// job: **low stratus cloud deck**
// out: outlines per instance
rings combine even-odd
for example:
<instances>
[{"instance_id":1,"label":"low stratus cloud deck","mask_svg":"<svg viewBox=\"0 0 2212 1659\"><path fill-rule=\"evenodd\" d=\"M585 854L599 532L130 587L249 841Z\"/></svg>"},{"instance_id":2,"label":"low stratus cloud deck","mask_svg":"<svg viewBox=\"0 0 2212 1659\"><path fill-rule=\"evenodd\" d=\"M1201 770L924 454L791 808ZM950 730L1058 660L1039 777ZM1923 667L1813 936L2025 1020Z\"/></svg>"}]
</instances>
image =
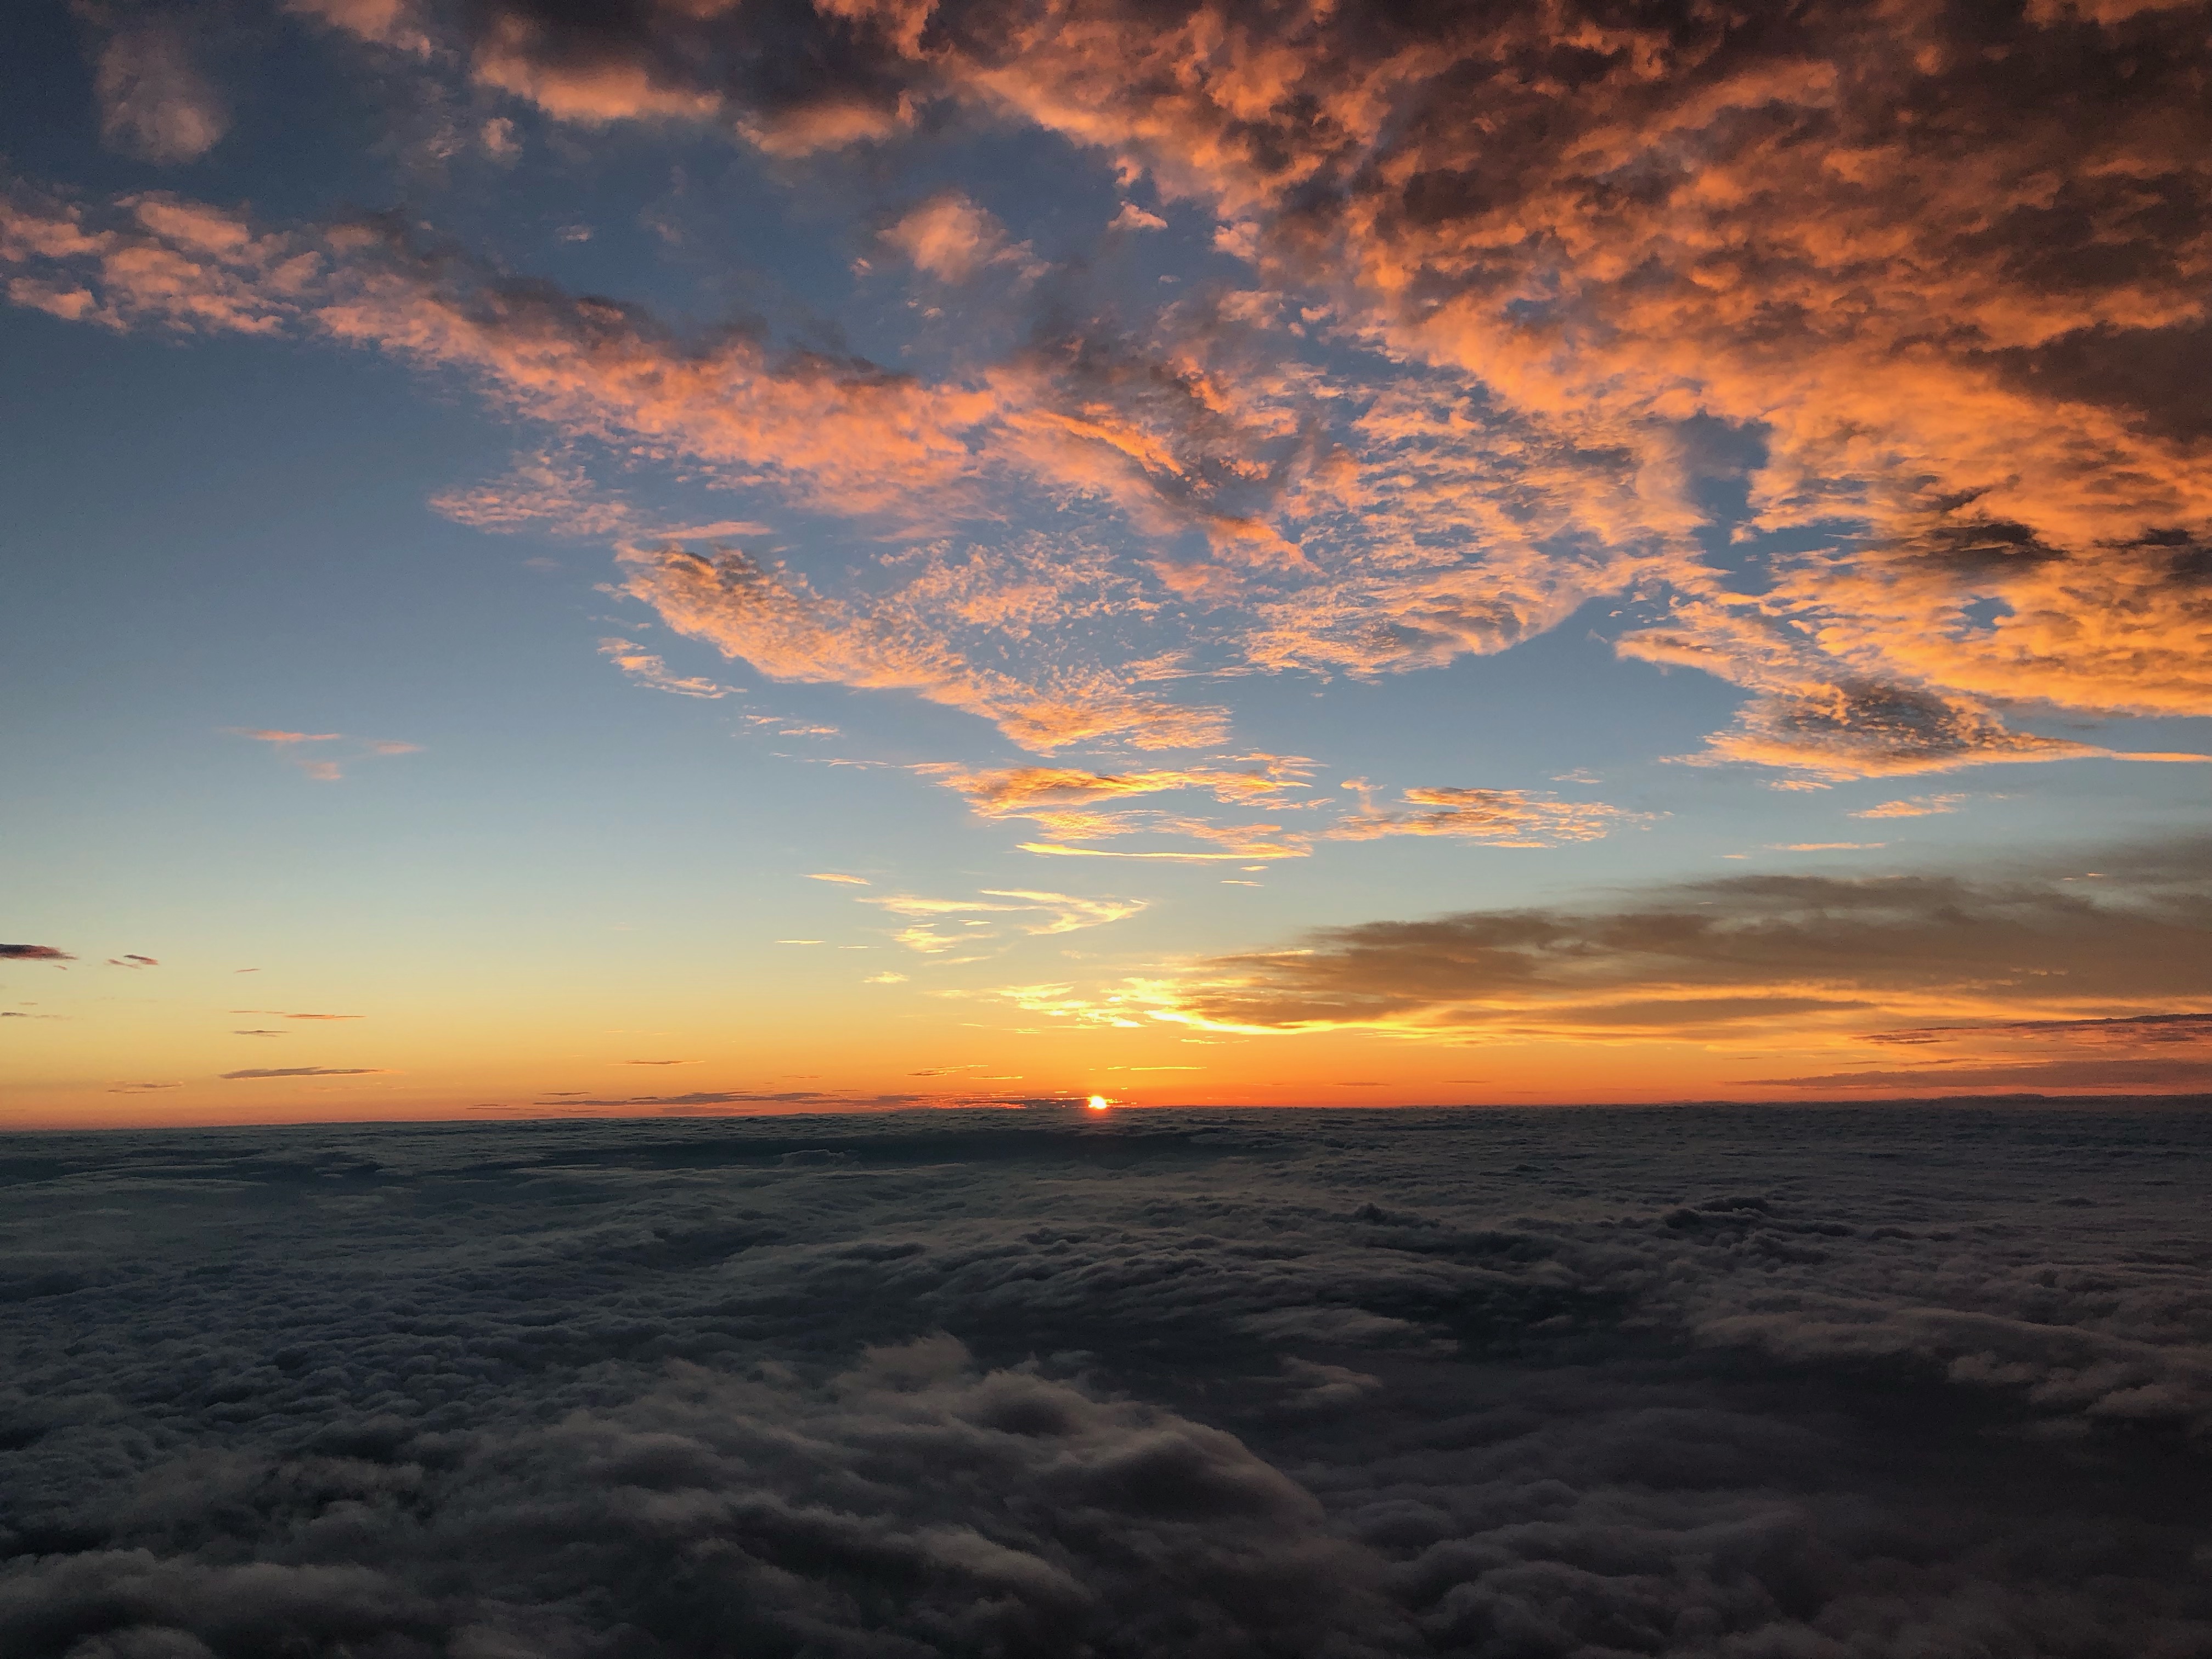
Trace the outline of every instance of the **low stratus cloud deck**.
<instances>
[{"instance_id":1,"label":"low stratus cloud deck","mask_svg":"<svg viewBox=\"0 0 2212 1659\"><path fill-rule=\"evenodd\" d=\"M2201 1444L2212 1415L2212 1250L2202 1226L2212 1115L2197 1107L1564 1110L1484 1113L938 1114L732 1123L337 1128L20 1139L6 1150L11 1346L0 1644L14 1659L248 1654L1299 1654L2183 1655L2212 1647L2212 1583L2203 1576Z\"/></svg>"}]
</instances>

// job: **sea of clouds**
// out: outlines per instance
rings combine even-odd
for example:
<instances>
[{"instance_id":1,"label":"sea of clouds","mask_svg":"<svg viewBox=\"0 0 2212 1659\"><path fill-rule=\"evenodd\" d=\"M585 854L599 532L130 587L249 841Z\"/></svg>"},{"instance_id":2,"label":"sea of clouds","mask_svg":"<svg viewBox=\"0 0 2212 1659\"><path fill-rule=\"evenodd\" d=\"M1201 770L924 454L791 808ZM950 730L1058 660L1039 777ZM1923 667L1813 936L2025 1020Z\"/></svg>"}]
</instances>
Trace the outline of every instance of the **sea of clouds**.
<instances>
[{"instance_id":1,"label":"sea of clouds","mask_svg":"<svg viewBox=\"0 0 2212 1659\"><path fill-rule=\"evenodd\" d=\"M2212 1114L2198 1105L1072 1114L1052 1111L13 1136L0 1149L0 1654L9 1659L704 1659L709 1656L1077 1656L1713 1655L1753 1659L2212 1655L2212 1232L2205 1225Z\"/></svg>"}]
</instances>

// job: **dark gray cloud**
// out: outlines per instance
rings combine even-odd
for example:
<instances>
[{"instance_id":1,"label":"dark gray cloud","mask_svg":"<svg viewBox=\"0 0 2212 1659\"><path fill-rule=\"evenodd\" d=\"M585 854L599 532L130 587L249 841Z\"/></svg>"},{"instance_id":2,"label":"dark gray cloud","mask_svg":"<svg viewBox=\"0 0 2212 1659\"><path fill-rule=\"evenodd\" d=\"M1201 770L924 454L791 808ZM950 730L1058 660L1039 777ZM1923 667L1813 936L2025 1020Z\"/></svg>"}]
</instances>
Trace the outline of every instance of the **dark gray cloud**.
<instances>
[{"instance_id":1,"label":"dark gray cloud","mask_svg":"<svg viewBox=\"0 0 2212 1659\"><path fill-rule=\"evenodd\" d=\"M2014 1089L2198 1090L2212 1087L2212 1013L2186 1012L2110 1018L2003 1021L1871 1032L1863 1040L1886 1048L1911 1050L1911 1065L1747 1080L1821 1091L1879 1088L1893 1091L1989 1087Z\"/></svg>"},{"instance_id":2,"label":"dark gray cloud","mask_svg":"<svg viewBox=\"0 0 2212 1659\"><path fill-rule=\"evenodd\" d=\"M2114 1018L2002 1022L1986 1024L1929 1027L1868 1034L1866 1041L1896 1045L1918 1045L1964 1036L1984 1036L1994 1034L2021 1035L2098 1046L2195 1042L2212 1040L2212 1012L2190 1012Z\"/></svg>"},{"instance_id":3,"label":"dark gray cloud","mask_svg":"<svg viewBox=\"0 0 2212 1659\"><path fill-rule=\"evenodd\" d=\"M885 1109L908 1107L926 1108L951 1105L1049 1106L1067 1104L1073 1096L1019 1097L972 1091L947 1093L910 1092L866 1094L854 1091L696 1091L682 1094L600 1097L565 1091L544 1097L564 1108L646 1107L675 1112L749 1106L787 1109L811 1107L826 1110Z\"/></svg>"},{"instance_id":4,"label":"dark gray cloud","mask_svg":"<svg viewBox=\"0 0 2212 1659\"><path fill-rule=\"evenodd\" d=\"M1930 995L2037 1003L2050 1000L2059 971L2066 1000L2159 1005L2212 994L2212 854L2196 842L2111 856L2094 880L2075 871L1836 877L1762 873L1630 890L1607 905L1498 910L1319 930L1294 948L1216 957L1196 965L1179 1000L1183 1010L1219 1023L1277 1028L1338 1024L1459 1024L1540 1029L1727 1027L1865 1009L1873 1021L1886 1002L1924 1004ZM2047 1022L1992 1025L1991 1030L2022 1032L2052 1029Z\"/></svg>"},{"instance_id":5,"label":"dark gray cloud","mask_svg":"<svg viewBox=\"0 0 2212 1659\"><path fill-rule=\"evenodd\" d=\"M386 1068L337 1068L311 1066L267 1068L247 1068L218 1074L222 1080L358 1075L369 1074Z\"/></svg>"},{"instance_id":6,"label":"dark gray cloud","mask_svg":"<svg viewBox=\"0 0 2212 1659\"><path fill-rule=\"evenodd\" d=\"M2201 1573L2203 1431L2212 1425L2212 1261L2197 1213L2212 1144L2202 1103L2081 1109L1899 1107L1085 1115L1063 1111L15 1137L0 1146L12 1364L0 1401L0 1650L21 1659L250 1659L289 1653L400 1659L703 1659L723 1655L1686 1656L2122 1656L2212 1650L2212 1586Z\"/></svg>"},{"instance_id":7,"label":"dark gray cloud","mask_svg":"<svg viewBox=\"0 0 2212 1659\"><path fill-rule=\"evenodd\" d=\"M1948 1090L1993 1088L2032 1091L2045 1090L2098 1090L2113 1091L2185 1091L2212 1088L2212 1056L2182 1058L2148 1056L2078 1058L1977 1063L1973 1061L1741 1079L1745 1083L1822 1091L1876 1089L1893 1095L1914 1091L1939 1094Z\"/></svg>"},{"instance_id":8,"label":"dark gray cloud","mask_svg":"<svg viewBox=\"0 0 2212 1659\"><path fill-rule=\"evenodd\" d=\"M17 944L0 944L0 960L19 960L64 962L76 959L72 956L55 947L40 945Z\"/></svg>"}]
</instances>

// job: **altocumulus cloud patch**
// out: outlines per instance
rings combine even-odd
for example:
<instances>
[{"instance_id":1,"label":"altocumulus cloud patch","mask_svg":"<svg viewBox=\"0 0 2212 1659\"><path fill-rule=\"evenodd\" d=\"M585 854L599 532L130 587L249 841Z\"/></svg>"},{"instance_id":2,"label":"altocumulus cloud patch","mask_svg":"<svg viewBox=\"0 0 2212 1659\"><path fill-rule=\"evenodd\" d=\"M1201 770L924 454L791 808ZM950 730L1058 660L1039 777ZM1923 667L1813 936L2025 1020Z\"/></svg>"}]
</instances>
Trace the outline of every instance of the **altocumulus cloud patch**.
<instances>
[{"instance_id":1,"label":"altocumulus cloud patch","mask_svg":"<svg viewBox=\"0 0 2212 1659\"><path fill-rule=\"evenodd\" d=\"M806 1655L2184 1655L2212 1651L2212 1588L2201 1532L2204 1427L2212 1421L2212 1256L2197 1218L2212 1127L2195 1110L1972 1108L1147 1115L1101 1123L1053 1113L21 1138L0 1163L11 1222L0 1270L16 1361L5 1395L0 1650L29 1659Z\"/></svg>"}]
</instances>

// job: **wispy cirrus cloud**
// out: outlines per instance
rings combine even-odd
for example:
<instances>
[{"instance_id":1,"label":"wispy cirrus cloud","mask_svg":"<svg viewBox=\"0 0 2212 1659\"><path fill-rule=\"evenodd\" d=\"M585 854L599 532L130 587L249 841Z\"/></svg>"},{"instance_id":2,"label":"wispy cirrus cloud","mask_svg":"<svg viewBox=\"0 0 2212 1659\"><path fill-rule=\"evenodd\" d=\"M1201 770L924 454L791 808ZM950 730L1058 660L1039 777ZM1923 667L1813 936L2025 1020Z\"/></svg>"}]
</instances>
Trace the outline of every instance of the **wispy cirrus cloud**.
<instances>
[{"instance_id":1,"label":"wispy cirrus cloud","mask_svg":"<svg viewBox=\"0 0 2212 1659\"><path fill-rule=\"evenodd\" d=\"M600 640L599 650L619 669L639 685L675 695L711 700L739 694L739 690L704 677L678 675L670 670L663 658L624 638L610 637Z\"/></svg>"},{"instance_id":2,"label":"wispy cirrus cloud","mask_svg":"<svg viewBox=\"0 0 2212 1659\"><path fill-rule=\"evenodd\" d=\"M1869 808L1850 812L1849 817L1863 819L1893 819L1948 814L1957 811L1970 796L1954 793L1889 800Z\"/></svg>"},{"instance_id":3,"label":"wispy cirrus cloud","mask_svg":"<svg viewBox=\"0 0 2212 1659\"><path fill-rule=\"evenodd\" d=\"M2017 1036L2094 1046L2212 1042L2212 1012L2188 1012L2118 1017L2000 1022L1983 1024L1944 1026L1868 1033L1865 1041L1885 1044L1915 1046L1958 1038Z\"/></svg>"},{"instance_id":4,"label":"wispy cirrus cloud","mask_svg":"<svg viewBox=\"0 0 2212 1659\"><path fill-rule=\"evenodd\" d=\"M2170 1091L2212 1087L2212 1012L2201 1010L2085 1018L1999 1020L1868 1032L1862 1040L1886 1048L1909 1050L1909 1063L1760 1080L1798 1089L1905 1091L1964 1088L2145 1090Z\"/></svg>"},{"instance_id":5,"label":"wispy cirrus cloud","mask_svg":"<svg viewBox=\"0 0 2212 1659\"><path fill-rule=\"evenodd\" d=\"M1364 841L1398 836L1440 836L1469 840L1501 847L1534 848L1598 839L1620 828L1649 823L1650 816L1595 802L1565 802L1522 791L1451 787L1417 787L1401 791L1402 807L1377 808L1365 783L1348 781L1346 787L1362 794L1362 808L1322 832L1330 839Z\"/></svg>"},{"instance_id":6,"label":"wispy cirrus cloud","mask_svg":"<svg viewBox=\"0 0 2212 1659\"><path fill-rule=\"evenodd\" d=\"M1141 769L1109 774L1071 767L969 768L955 763L925 763L910 769L963 794L977 816L988 820L1024 819L1064 843L1136 834L1170 834L1264 850L1223 856L1301 856L1308 842L1301 836L1291 844L1273 840L1280 825L1226 826L1189 811L1130 807L1129 801L1168 794L1198 793L1232 805L1273 807L1288 805L1287 798L1308 790L1311 763L1301 758L1266 756L1259 770L1216 766Z\"/></svg>"},{"instance_id":7,"label":"wispy cirrus cloud","mask_svg":"<svg viewBox=\"0 0 2212 1659\"><path fill-rule=\"evenodd\" d=\"M344 779L344 766L359 758L392 757L420 752L421 745L402 740L349 738L336 732L313 733L275 728L232 728L230 732L269 744L314 781L336 782ZM336 750L307 745L342 745Z\"/></svg>"},{"instance_id":8,"label":"wispy cirrus cloud","mask_svg":"<svg viewBox=\"0 0 2212 1659\"><path fill-rule=\"evenodd\" d=\"M1147 908L1144 900L1076 896L1042 890L983 890L980 896L968 899L942 899L908 895L871 896L860 900L909 923L893 935L897 942L926 957L971 947L1000 938L997 924L1004 921L1023 935L1042 936L1062 934L1127 919Z\"/></svg>"},{"instance_id":9,"label":"wispy cirrus cloud","mask_svg":"<svg viewBox=\"0 0 2212 1659\"><path fill-rule=\"evenodd\" d=\"M444 517L471 527L501 534L538 528L553 534L581 537L607 537L632 532L635 528L636 511L625 499L597 485L574 455L547 448L517 456L507 475L474 486L449 489L432 497L429 505Z\"/></svg>"}]
</instances>

